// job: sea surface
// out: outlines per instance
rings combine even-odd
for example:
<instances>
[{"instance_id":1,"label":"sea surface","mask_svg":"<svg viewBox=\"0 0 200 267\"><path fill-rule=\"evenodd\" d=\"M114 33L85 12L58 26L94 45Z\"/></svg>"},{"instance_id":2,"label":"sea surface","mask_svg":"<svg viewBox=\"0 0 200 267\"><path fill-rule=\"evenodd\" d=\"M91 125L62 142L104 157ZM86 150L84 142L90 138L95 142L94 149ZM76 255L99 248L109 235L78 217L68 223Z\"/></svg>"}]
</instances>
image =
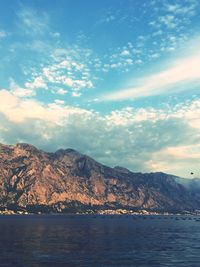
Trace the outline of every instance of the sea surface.
<instances>
[{"instance_id":1,"label":"sea surface","mask_svg":"<svg viewBox=\"0 0 200 267\"><path fill-rule=\"evenodd\" d=\"M177 267L200 267L200 218L193 216L142 216L120 215L19 215L2 216L0 218L0 266L5 267L69 267L73 266L84 267L133 266L144 267L148 266L153 267L166 267L170 266Z\"/></svg>"}]
</instances>

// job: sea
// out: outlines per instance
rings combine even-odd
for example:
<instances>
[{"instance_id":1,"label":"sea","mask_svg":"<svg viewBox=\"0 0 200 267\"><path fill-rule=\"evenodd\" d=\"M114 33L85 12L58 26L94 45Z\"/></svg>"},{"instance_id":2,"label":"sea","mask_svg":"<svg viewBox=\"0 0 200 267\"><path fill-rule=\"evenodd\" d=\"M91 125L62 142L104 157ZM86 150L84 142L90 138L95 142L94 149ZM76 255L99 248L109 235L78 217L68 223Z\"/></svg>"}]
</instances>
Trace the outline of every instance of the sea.
<instances>
[{"instance_id":1,"label":"sea","mask_svg":"<svg viewBox=\"0 0 200 267\"><path fill-rule=\"evenodd\" d=\"M88 267L124 267L128 266L139 267L200 267L200 217L188 215L187 216L175 215L171 216L151 215L146 216L142 215L35 215L0 215L0 266L5 267Z\"/></svg>"}]
</instances>

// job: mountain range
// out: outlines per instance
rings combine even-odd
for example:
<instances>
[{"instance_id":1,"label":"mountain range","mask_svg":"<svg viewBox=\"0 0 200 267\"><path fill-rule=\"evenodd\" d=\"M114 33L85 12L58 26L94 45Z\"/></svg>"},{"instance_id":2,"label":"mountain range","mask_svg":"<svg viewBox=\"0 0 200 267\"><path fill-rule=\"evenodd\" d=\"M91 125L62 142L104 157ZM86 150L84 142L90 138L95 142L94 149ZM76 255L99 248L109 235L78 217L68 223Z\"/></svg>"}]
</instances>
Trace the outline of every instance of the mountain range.
<instances>
[{"instance_id":1,"label":"mountain range","mask_svg":"<svg viewBox=\"0 0 200 267\"><path fill-rule=\"evenodd\" d=\"M38 149L30 144L20 143L14 145L6 145L0 144L0 210L8 209L16 211L20 210L30 212L59 212L63 213L68 212L83 212L89 209L95 211L102 209L128 209L137 211L144 209L148 211L154 211L161 212L165 211L176 212L192 211L200 209L200 183L198 179L185 179L159 172L155 173L134 173L125 168L117 166L113 168L103 165L91 158L72 149L62 149L58 150L54 153L48 153Z\"/></svg>"}]
</instances>

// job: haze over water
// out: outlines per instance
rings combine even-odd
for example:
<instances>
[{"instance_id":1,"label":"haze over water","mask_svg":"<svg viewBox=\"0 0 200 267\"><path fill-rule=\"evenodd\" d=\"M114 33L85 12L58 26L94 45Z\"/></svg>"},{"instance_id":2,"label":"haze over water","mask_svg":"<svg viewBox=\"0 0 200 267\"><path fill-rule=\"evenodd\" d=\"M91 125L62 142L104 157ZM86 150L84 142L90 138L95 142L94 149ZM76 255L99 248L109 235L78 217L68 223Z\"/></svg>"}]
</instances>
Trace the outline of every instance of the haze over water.
<instances>
[{"instance_id":1,"label":"haze over water","mask_svg":"<svg viewBox=\"0 0 200 267\"><path fill-rule=\"evenodd\" d=\"M66 267L88 267L92 266L99 267L117 266L124 267L128 266L153 267L157 266L162 267L174 266L179 267L199 267L200 257L199 251L200 247L200 222L196 217L176 216L124 216L116 215L112 216L76 215L72 216L62 215L48 215L39 216L32 215L28 216L1 216L0 223L0 266L5 267Z\"/></svg>"}]
</instances>

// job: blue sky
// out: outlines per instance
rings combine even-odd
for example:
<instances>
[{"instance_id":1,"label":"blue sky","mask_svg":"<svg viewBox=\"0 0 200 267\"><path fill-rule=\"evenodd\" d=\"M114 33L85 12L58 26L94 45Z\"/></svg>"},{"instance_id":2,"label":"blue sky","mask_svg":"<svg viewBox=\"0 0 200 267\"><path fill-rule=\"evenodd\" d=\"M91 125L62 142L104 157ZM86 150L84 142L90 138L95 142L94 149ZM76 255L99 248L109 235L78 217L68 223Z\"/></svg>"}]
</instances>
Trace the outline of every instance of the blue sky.
<instances>
[{"instance_id":1,"label":"blue sky","mask_svg":"<svg viewBox=\"0 0 200 267\"><path fill-rule=\"evenodd\" d=\"M49 0L19 1L7 0L0 3L0 142L10 144L18 142L29 142L46 151L54 151L59 148L71 147L91 156L103 163L111 166L120 165L135 171L162 171L188 177L191 171L200 176L199 164L200 152L200 92L199 88L200 82L200 22L200 4L198 0L104 0L100 1L86 0L61 0L57 1Z\"/></svg>"}]
</instances>

